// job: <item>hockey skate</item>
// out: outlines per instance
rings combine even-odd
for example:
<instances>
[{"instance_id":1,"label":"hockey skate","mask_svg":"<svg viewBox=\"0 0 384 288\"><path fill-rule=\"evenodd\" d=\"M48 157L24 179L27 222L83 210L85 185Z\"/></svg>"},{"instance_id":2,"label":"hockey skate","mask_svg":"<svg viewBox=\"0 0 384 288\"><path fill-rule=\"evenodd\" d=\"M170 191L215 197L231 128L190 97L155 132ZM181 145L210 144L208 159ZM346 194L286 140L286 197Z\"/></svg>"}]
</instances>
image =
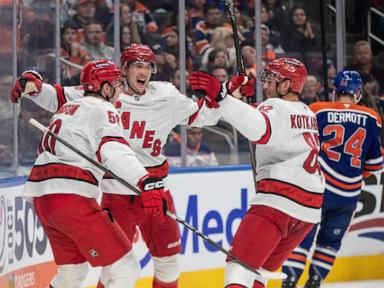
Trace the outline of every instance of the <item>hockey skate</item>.
<instances>
[{"instance_id":1,"label":"hockey skate","mask_svg":"<svg viewBox=\"0 0 384 288\"><path fill-rule=\"evenodd\" d=\"M289 276L282 282L282 288L294 288L298 287L296 285L298 281L298 277L293 275Z\"/></svg>"},{"instance_id":2,"label":"hockey skate","mask_svg":"<svg viewBox=\"0 0 384 288\"><path fill-rule=\"evenodd\" d=\"M305 288L320 288L321 280L322 280L320 276L316 274L315 275L311 275L309 279L307 281L304 287Z\"/></svg>"}]
</instances>

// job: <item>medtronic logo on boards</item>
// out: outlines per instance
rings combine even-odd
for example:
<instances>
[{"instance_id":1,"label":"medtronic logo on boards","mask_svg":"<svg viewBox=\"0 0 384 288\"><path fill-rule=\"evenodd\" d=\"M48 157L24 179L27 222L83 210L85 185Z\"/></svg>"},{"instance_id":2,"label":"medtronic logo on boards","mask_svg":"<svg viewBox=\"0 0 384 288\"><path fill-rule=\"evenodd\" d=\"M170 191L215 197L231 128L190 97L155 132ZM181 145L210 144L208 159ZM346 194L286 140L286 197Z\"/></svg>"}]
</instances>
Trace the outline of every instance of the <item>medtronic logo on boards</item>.
<instances>
[{"instance_id":1,"label":"medtronic logo on boards","mask_svg":"<svg viewBox=\"0 0 384 288\"><path fill-rule=\"evenodd\" d=\"M178 213L178 217L182 219L187 223L191 225L198 230L221 246L228 247L232 241L237 225L243 217L248 208L248 188L241 188L239 193L231 193L235 198L240 196L240 205L235 206L226 213L225 214L219 210L214 209L207 211L209 212L202 213L200 209L201 203L205 200L202 193L198 195L194 194L189 195L187 203L181 206L186 207L184 214ZM179 225L181 235L182 255L189 254L191 253L196 255L204 250L213 253L219 253L217 248L207 242L198 236L183 225ZM139 251L135 252L139 259L142 268L146 267L150 261L151 257L147 250L143 251L142 243L139 243ZM138 230L135 237L134 243L138 243L138 238L142 238ZM176 203L177 212L181 210L180 203ZM238 199L232 199L231 198L231 203L239 203ZM216 240L220 238L219 242Z\"/></svg>"},{"instance_id":2,"label":"medtronic logo on boards","mask_svg":"<svg viewBox=\"0 0 384 288\"><path fill-rule=\"evenodd\" d=\"M186 222L190 224L210 239L214 234L216 238L220 236L221 240L215 242L220 246L224 246L224 241L229 244L232 242L234 234L233 224L236 220L240 221L242 219L248 208L247 194L249 189L245 188L241 188L240 199L241 206L238 208L233 208L228 215L223 215L217 210L211 210L203 216L201 226L198 220L199 213L198 202L198 195L190 195L188 199L188 204L186 214L184 218ZM203 242L204 248L210 252L218 252L217 248L202 239L197 235L184 226L180 226L181 230L182 254L186 254L186 247L190 240L192 243L192 253L199 253L202 240Z\"/></svg>"}]
</instances>

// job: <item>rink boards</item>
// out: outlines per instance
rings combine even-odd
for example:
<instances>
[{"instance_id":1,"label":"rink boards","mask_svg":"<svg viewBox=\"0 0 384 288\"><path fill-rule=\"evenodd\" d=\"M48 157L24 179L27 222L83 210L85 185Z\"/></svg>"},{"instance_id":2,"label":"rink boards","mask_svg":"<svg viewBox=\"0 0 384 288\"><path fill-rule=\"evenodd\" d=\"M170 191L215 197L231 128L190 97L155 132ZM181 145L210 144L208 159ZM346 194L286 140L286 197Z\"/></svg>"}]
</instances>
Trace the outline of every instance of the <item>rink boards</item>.
<instances>
[{"instance_id":1,"label":"rink boards","mask_svg":"<svg viewBox=\"0 0 384 288\"><path fill-rule=\"evenodd\" d=\"M253 187L252 174L249 166L233 166L198 169L172 169L169 182L174 198L178 216L227 249L232 239L241 218L247 210L248 204L255 192ZM55 267L49 243L34 213L32 205L19 197L25 181L24 177L0 181L0 287L47 287L50 279L55 273ZM363 188L362 198L349 233L344 241L343 247L328 280L333 281L344 281L362 279L384 278L384 217L383 178L381 174L369 177ZM180 288L208 288L223 287L223 270L225 263L225 255L182 226L180 226L183 251L180 257L182 274L180 281ZM138 233L134 248L143 269L137 287L151 287L151 276L153 272L152 262ZM92 287L97 283L98 269L92 269L83 287ZM278 284L271 283L270 288Z\"/></svg>"}]
</instances>

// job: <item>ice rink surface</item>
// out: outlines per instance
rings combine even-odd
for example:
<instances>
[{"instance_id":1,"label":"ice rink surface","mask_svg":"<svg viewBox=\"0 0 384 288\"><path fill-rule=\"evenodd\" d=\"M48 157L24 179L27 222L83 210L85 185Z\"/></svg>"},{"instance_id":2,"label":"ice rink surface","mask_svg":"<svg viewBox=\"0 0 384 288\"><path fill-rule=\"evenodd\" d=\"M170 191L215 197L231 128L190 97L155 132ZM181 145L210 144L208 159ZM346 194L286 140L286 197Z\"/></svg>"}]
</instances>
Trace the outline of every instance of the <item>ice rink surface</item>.
<instances>
[{"instance_id":1,"label":"ice rink surface","mask_svg":"<svg viewBox=\"0 0 384 288\"><path fill-rule=\"evenodd\" d=\"M360 281L347 282L333 283L327 283L322 285L321 287L324 288L384 288L384 279L380 280Z\"/></svg>"}]
</instances>

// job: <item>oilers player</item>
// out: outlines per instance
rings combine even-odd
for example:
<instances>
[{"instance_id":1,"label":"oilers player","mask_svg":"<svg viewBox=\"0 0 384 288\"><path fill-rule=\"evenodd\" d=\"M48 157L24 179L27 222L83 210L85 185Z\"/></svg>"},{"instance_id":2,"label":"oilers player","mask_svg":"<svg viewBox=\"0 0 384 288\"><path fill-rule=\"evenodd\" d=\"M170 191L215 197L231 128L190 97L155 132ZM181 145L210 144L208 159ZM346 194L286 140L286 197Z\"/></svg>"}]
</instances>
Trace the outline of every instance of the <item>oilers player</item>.
<instances>
[{"instance_id":1,"label":"oilers player","mask_svg":"<svg viewBox=\"0 0 384 288\"><path fill-rule=\"evenodd\" d=\"M257 174L257 194L251 201L251 205L241 222L232 243L231 253L255 269L277 270L293 250L320 219L323 198L324 182L317 159L319 149L317 123L314 113L303 103L298 100L307 76L307 71L303 63L293 58L284 57L273 60L263 68L263 90L270 98L260 104L255 108L233 97L227 96L227 88L232 87L232 95L239 93L246 96L253 96L254 84L253 79L242 85L244 78L240 81L235 79L242 76L235 76L229 85L220 84L215 77L204 72L193 72L189 78L190 86L193 90L204 91L212 107L216 107L222 116L251 141L256 142ZM266 279L256 276L251 272L229 259L226 267L224 284L226 288L258 288L265 287ZM241 88L235 88L240 83Z\"/></svg>"},{"instance_id":2,"label":"oilers player","mask_svg":"<svg viewBox=\"0 0 384 288\"><path fill-rule=\"evenodd\" d=\"M78 288L87 275L88 263L94 266L102 266L101 273L107 288L133 288L140 271L139 263L131 251L132 245L118 224L95 200L102 194L99 185L104 173L92 164L88 162L46 133L43 137L39 149L39 154L29 176L22 195L33 202L36 213L50 241L55 261L58 266L58 272L50 284L50 288ZM83 68L80 81L84 88L86 97L69 102L61 107L52 118L49 129L67 141L73 143L89 157L98 161L125 180L139 187L143 193L140 197L144 209L152 215L163 217L165 212L162 201L165 197L164 188L146 189L154 184L162 183L163 180L150 176L124 139L119 115L112 103L118 96L123 88L123 75L118 65L106 60L91 61Z\"/></svg>"},{"instance_id":3,"label":"oilers player","mask_svg":"<svg viewBox=\"0 0 384 288\"><path fill-rule=\"evenodd\" d=\"M375 111L369 108L357 105L361 97L362 81L359 74L355 71L349 70L342 70L337 75L334 81L336 96L336 102L321 102L313 103L310 107L316 115L319 125L321 149L319 161L326 180L322 217L319 227L315 226L302 242L293 252L283 266L283 270L288 276L281 286L286 288L295 286L303 271L308 254L313 243L317 228L319 229L315 244L316 246L310 263L309 278L305 284L305 288L315 288L320 287L321 281L325 279L332 267L343 238L348 229L354 213L361 191L362 180L365 175L382 169L382 158L380 150L381 145L379 135L381 127L381 118Z\"/></svg>"},{"instance_id":4,"label":"oilers player","mask_svg":"<svg viewBox=\"0 0 384 288\"><path fill-rule=\"evenodd\" d=\"M188 124L194 126L215 125L220 117L216 110L209 109L203 101L196 102L182 94L170 83L150 80L152 73L156 73L156 57L151 49L147 45L133 44L123 50L121 57L122 69L125 75L127 87L126 93L120 93L116 106L121 118L125 138L128 142L140 161L150 173L163 179L167 189L168 164L166 158L162 153L163 147L166 143L168 135L176 125L184 125ZM101 183L103 193L102 206L109 209L130 240L132 241L138 224L144 240L152 256L154 264L155 276L153 282L153 288L177 288L179 273L178 255L181 250L180 236L177 223L168 216L163 220L144 213L140 198L135 196L135 192L125 192L126 188L113 179L105 177ZM27 97L42 107L52 112L56 111L69 100L81 98L85 92L77 87L63 87L58 84L51 85L43 83L36 72L29 71L22 74L21 80L28 83L33 83L36 89L31 91L24 91L18 79L11 93L11 100L16 103L23 93L28 92ZM170 192L166 189L166 198L168 209L174 213L174 204ZM98 287L103 287L101 282Z\"/></svg>"}]
</instances>

